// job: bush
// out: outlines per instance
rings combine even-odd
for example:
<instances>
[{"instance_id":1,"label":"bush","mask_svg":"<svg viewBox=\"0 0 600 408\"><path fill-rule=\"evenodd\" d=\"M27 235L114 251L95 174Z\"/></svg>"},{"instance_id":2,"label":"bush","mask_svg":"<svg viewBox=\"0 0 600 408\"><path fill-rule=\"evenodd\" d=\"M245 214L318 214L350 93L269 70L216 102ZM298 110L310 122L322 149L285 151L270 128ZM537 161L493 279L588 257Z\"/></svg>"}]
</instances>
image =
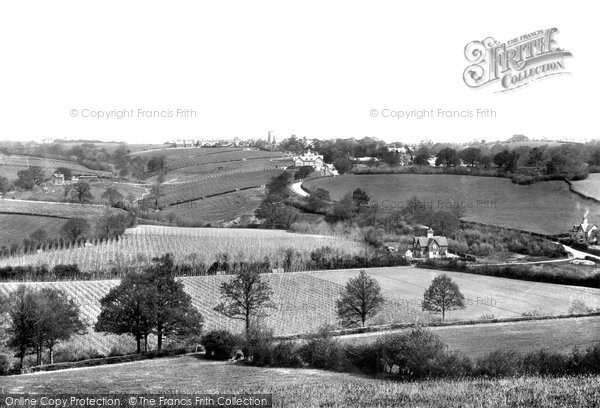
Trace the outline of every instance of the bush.
<instances>
[{"instance_id":1,"label":"bush","mask_svg":"<svg viewBox=\"0 0 600 408\"><path fill-rule=\"evenodd\" d=\"M9 357L3 354L0 354L0 375L4 375L7 374L10 369L10 362Z\"/></svg>"},{"instance_id":2,"label":"bush","mask_svg":"<svg viewBox=\"0 0 600 408\"><path fill-rule=\"evenodd\" d=\"M345 357L345 352L339 341L333 338L331 334L331 327L324 326L316 333L304 344L300 348L298 352L299 356L304 363L313 368L328 369L337 371L341 371L348 367L348 362Z\"/></svg>"},{"instance_id":3,"label":"bush","mask_svg":"<svg viewBox=\"0 0 600 408\"><path fill-rule=\"evenodd\" d=\"M294 368L301 367L302 363L298 355L298 348L294 342L290 341L282 341L273 346L271 353L271 365L281 367L290 367Z\"/></svg>"},{"instance_id":4,"label":"bush","mask_svg":"<svg viewBox=\"0 0 600 408\"><path fill-rule=\"evenodd\" d=\"M493 377L510 376L518 374L521 370L521 361L519 355L511 351L497 350L477 359L475 373L478 375L483 375Z\"/></svg>"},{"instance_id":5,"label":"bush","mask_svg":"<svg viewBox=\"0 0 600 408\"><path fill-rule=\"evenodd\" d=\"M526 374L533 375L562 375L566 374L568 363L568 357L562 354L545 350L544 349L529 353L523 357L522 366Z\"/></svg>"},{"instance_id":6,"label":"bush","mask_svg":"<svg viewBox=\"0 0 600 408\"><path fill-rule=\"evenodd\" d=\"M264 329L256 327L251 327L244 341L242 348L245 358L254 365L260 366L271 365L272 363L273 337L273 331L268 329Z\"/></svg>"},{"instance_id":7,"label":"bush","mask_svg":"<svg viewBox=\"0 0 600 408\"><path fill-rule=\"evenodd\" d=\"M240 342L239 338L226 330L213 330L202 337L201 343L206 351L206 357L218 360L226 360L231 358L237 346L239 346Z\"/></svg>"}]
</instances>

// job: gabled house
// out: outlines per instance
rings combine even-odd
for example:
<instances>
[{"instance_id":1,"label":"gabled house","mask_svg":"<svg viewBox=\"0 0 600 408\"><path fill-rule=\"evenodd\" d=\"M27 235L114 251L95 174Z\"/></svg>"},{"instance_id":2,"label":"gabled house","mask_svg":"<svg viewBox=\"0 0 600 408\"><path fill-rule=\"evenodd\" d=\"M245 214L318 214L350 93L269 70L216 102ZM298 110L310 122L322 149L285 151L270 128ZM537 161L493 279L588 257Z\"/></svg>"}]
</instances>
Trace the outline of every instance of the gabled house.
<instances>
[{"instance_id":1,"label":"gabled house","mask_svg":"<svg viewBox=\"0 0 600 408\"><path fill-rule=\"evenodd\" d=\"M309 150L308 152L300 156L293 157L294 165L297 167L308 166L312 166L316 171L320 171L323 168L324 164L323 156L313 153Z\"/></svg>"},{"instance_id":2,"label":"gabled house","mask_svg":"<svg viewBox=\"0 0 600 408\"><path fill-rule=\"evenodd\" d=\"M582 223L578 225L574 225L569 233L569 237L571 242L589 245L598 243L598 239L600 235L600 231L596 225L589 224L587 218L587 214L582 218Z\"/></svg>"},{"instance_id":3,"label":"gabled house","mask_svg":"<svg viewBox=\"0 0 600 408\"><path fill-rule=\"evenodd\" d=\"M412 250L413 258L445 258L448 254L448 243L446 237L439 236L435 236L432 228L428 229L426 237L414 237L413 241Z\"/></svg>"},{"instance_id":4,"label":"gabled house","mask_svg":"<svg viewBox=\"0 0 600 408\"><path fill-rule=\"evenodd\" d=\"M49 181L50 184L55 185L61 185L65 184L65 179L64 174L60 173L54 173L51 177Z\"/></svg>"}]
</instances>

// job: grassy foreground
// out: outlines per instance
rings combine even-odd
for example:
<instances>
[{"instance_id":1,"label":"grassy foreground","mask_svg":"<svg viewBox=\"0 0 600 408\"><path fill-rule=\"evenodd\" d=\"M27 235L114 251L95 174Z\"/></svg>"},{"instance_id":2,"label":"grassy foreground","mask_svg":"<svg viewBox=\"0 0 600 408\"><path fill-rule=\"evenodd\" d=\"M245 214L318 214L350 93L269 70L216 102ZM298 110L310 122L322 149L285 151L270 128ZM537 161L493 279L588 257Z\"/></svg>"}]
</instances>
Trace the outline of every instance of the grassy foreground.
<instances>
[{"instance_id":1,"label":"grassy foreground","mask_svg":"<svg viewBox=\"0 0 600 408\"><path fill-rule=\"evenodd\" d=\"M409 383L386 381L356 375L309 369L258 368L218 362L207 362L191 356L182 357L45 373L6 377L1 377L0 392L18 393L27 392L61 393L84 392L94 393L191 392L258 392L273 393L275 406L296 407L324 406L331 407L375 407L394 406L427 407L592 407L600 400L600 378L596 376L582 377L547 378L533 377L496 380L485 379L450 381L428 381Z\"/></svg>"}]
</instances>

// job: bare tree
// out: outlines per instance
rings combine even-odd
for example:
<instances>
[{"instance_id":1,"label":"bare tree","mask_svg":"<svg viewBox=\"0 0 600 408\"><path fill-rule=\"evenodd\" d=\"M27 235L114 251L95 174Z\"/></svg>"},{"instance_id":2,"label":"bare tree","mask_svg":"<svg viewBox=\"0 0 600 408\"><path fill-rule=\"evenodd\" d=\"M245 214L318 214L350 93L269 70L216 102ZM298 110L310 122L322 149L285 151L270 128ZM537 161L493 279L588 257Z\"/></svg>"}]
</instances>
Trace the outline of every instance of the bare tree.
<instances>
[{"instance_id":1,"label":"bare tree","mask_svg":"<svg viewBox=\"0 0 600 408\"><path fill-rule=\"evenodd\" d=\"M345 289L340 298L336 302L336 311L340 320L344 326L350 326L360 324L364 327L366 320L379 312L383 305L384 299L381 293L381 289L377 281L366 274L362 269L357 277L349 280L346 285Z\"/></svg>"},{"instance_id":2,"label":"bare tree","mask_svg":"<svg viewBox=\"0 0 600 408\"><path fill-rule=\"evenodd\" d=\"M422 306L423 310L431 311L437 313L442 312L442 321L444 321L446 311L457 310L465 308L464 296L460 292L457 284L451 280L451 278L444 274L435 277L430 286L424 293L424 300Z\"/></svg>"}]
</instances>

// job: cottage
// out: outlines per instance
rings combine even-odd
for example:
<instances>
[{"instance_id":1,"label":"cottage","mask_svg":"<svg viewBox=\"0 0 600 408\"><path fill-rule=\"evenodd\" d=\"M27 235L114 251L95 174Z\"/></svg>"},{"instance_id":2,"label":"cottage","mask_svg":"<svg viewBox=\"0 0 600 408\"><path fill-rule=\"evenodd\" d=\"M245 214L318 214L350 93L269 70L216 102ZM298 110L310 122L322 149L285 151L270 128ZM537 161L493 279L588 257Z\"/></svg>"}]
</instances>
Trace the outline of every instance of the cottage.
<instances>
[{"instance_id":1,"label":"cottage","mask_svg":"<svg viewBox=\"0 0 600 408\"><path fill-rule=\"evenodd\" d=\"M324 165L323 156L313 153L312 154L310 150L301 156L297 156L293 157L294 165L297 167L308 166L312 166L316 171L320 171Z\"/></svg>"},{"instance_id":2,"label":"cottage","mask_svg":"<svg viewBox=\"0 0 600 408\"><path fill-rule=\"evenodd\" d=\"M444 258L448 256L448 243L446 237L438 236L434 236L434 232L432 228L428 229L426 237L413 237L412 253L414 258Z\"/></svg>"},{"instance_id":3,"label":"cottage","mask_svg":"<svg viewBox=\"0 0 600 408\"><path fill-rule=\"evenodd\" d=\"M50 184L55 185L61 185L65 184L65 179L64 174L60 173L54 173L51 177L49 181Z\"/></svg>"},{"instance_id":4,"label":"cottage","mask_svg":"<svg viewBox=\"0 0 600 408\"><path fill-rule=\"evenodd\" d=\"M593 245L598 243L598 236L600 235L600 231L596 225L589 224L587 218L587 212L582 219L582 223L578 225L574 225L572 229L569 233L569 237L571 242L589 245Z\"/></svg>"}]
</instances>

